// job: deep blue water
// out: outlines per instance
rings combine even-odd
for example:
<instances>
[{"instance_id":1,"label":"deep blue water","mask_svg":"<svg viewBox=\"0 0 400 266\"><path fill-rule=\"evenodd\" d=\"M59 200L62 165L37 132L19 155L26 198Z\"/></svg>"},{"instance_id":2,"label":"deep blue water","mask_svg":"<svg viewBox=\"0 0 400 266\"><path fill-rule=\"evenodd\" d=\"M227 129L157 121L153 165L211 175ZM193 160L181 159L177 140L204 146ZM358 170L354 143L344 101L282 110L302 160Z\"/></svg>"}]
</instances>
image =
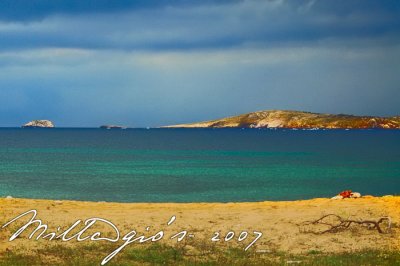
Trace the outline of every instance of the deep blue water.
<instances>
[{"instance_id":1,"label":"deep blue water","mask_svg":"<svg viewBox=\"0 0 400 266\"><path fill-rule=\"evenodd\" d=\"M321 131L250 129L139 129L117 130L84 129L0 129L0 196L11 195L15 197L130 202L218 202L304 199L318 197L330 197L345 189L376 195L400 194L400 130L331 130Z\"/></svg>"}]
</instances>

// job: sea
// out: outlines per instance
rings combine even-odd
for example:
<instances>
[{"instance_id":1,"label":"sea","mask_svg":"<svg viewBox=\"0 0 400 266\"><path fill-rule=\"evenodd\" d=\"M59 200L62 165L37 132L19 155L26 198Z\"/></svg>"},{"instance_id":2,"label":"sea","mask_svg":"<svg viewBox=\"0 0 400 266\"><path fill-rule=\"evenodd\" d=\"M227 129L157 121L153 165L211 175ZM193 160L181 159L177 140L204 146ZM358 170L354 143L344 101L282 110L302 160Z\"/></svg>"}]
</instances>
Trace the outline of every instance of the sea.
<instances>
[{"instance_id":1,"label":"sea","mask_svg":"<svg viewBox=\"0 0 400 266\"><path fill-rule=\"evenodd\" d=\"M251 202L275 200L296 200L320 197L331 197L344 190L350 189L365 195L395 195L400 193L400 130L313 130L265 129L107 129L57 128L53 129L1 128L0 133L0 197L9 196L27 198L119 202Z\"/></svg>"}]
</instances>

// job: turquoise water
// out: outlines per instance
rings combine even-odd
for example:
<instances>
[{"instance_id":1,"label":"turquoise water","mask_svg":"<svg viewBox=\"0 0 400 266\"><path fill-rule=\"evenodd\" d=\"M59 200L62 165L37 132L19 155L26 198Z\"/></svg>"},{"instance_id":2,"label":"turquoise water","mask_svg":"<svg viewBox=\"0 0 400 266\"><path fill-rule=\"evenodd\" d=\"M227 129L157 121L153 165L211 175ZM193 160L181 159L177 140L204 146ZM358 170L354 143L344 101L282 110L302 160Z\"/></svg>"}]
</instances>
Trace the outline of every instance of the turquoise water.
<instances>
[{"instance_id":1,"label":"turquoise water","mask_svg":"<svg viewBox=\"0 0 400 266\"><path fill-rule=\"evenodd\" d=\"M390 130L343 130L309 131L241 129L142 129L116 130L84 129L0 129L0 196L8 196L34 198L130 202L218 202L304 199L318 197L330 197L347 188L372 195L400 194L400 131Z\"/></svg>"}]
</instances>

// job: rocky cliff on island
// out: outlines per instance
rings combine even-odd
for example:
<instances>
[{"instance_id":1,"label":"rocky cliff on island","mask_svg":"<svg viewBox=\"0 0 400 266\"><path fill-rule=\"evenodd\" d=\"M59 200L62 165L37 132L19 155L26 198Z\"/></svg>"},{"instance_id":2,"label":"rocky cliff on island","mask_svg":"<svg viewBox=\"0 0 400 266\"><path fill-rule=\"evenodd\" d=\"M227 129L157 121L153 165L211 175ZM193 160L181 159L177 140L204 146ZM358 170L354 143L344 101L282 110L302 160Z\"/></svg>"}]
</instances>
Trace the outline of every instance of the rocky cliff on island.
<instances>
[{"instance_id":1,"label":"rocky cliff on island","mask_svg":"<svg viewBox=\"0 0 400 266\"><path fill-rule=\"evenodd\" d=\"M51 120L34 120L27 123L22 126L24 128L53 128L55 127Z\"/></svg>"},{"instance_id":2,"label":"rocky cliff on island","mask_svg":"<svg viewBox=\"0 0 400 266\"><path fill-rule=\"evenodd\" d=\"M275 110L269 110L265 111L259 111L226 118L201 122L168 126L165 127L170 128L281 128L304 129L365 129L370 128L393 129L400 129L400 116L387 117L365 116L358 116L342 114L326 114L306 112L297 111Z\"/></svg>"}]
</instances>

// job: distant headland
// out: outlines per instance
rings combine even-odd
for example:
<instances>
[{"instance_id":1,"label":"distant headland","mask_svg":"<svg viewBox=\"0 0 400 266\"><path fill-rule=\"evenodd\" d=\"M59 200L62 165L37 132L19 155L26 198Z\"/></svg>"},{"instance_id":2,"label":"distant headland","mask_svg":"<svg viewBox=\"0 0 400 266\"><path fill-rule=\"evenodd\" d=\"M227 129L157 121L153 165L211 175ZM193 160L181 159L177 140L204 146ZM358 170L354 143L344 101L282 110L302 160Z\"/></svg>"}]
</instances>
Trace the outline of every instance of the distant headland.
<instances>
[{"instance_id":1,"label":"distant headland","mask_svg":"<svg viewBox=\"0 0 400 266\"><path fill-rule=\"evenodd\" d=\"M193 123L166 126L163 128L281 128L304 129L366 129L370 128L393 129L400 129L400 116L388 117L362 116L358 116L343 114L328 114L283 110L267 110L248 113L236 116L213 120Z\"/></svg>"},{"instance_id":2,"label":"distant headland","mask_svg":"<svg viewBox=\"0 0 400 266\"><path fill-rule=\"evenodd\" d=\"M163 126L160 128L277 128L300 129L390 129L400 129L400 116L385 117L373 116L360 116L345 114L334 114L316 113L300 111L282 110L266 110L264 111L259 111L218 119L191 123ZM55 126L53 122L49 120L34 120L22 125L22 128L54 128ZM129 127L118 125L110 124L100 125L100 129L126 129Z\"/></svg>"}]
</instances>

